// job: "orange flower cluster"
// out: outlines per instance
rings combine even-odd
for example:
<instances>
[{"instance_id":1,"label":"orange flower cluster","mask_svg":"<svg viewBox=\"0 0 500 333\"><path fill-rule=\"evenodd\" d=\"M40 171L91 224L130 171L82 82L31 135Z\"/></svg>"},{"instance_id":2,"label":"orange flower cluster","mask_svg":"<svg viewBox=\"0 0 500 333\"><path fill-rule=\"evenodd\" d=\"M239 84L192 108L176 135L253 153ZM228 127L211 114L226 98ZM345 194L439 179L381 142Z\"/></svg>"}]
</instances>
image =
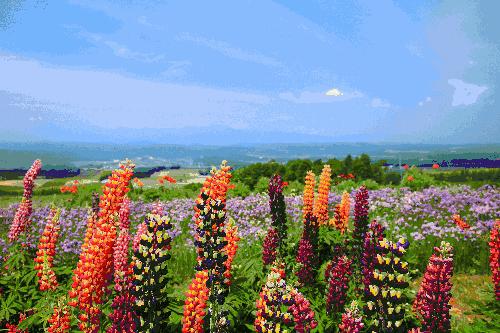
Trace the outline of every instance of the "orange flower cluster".
<instances>
[{"instance_id":1,"label":"orange flower cluster","mask_svg":"<svg viewBox=\"0 0 500 333\"><path fill-rule=\"evenodd\" d=\"M62 185L60 189L61 193L65 193L67 192L75 194L78 192L78 187L77 185L79 184L78 180L74 180L72 185Z\"/></svg>"},{"instance_id":2,"label":"orange flower cluster","mask_svg":"<svg viewBox=\"0 0 500 333\"><path fill-rule=\"evenodd\" d=\"M92 227L92 231L87 230L86 241L83 245L78 264L74 271L73 282L69 294L72 301L68 303L82 311L78 317L80 330L86 333L96 333L99 329L99 320L101 312L100 305L103 301L103 296L106 291L108 282L111 278L113 269L113 249L116 238L116 227L115 218L119 211L125 196L129 190L129 184L133 174L134 165L128 161L114 171L104 186L102 195L99 204L100 209L97 220L93 223L88 223Z\"/></svg>"},{"instance_id":3,"label":"orange flower cluster","mask_svg":"<svg viewBox=\"0 0 500 333\"><path fill-rule=\"evenodd\" d=\"M168 181L170 183L176 183L177 181L177 180L167 175L162 176L158 177L158 181L160 184L164 184L165 181Z\"/></svg>"},{"instance_id":4,"label":"orange flower cluster","mask_svg":"<svg viewBox=\"0 0 500 333\"><path fill-rule=\"evenodd\" d=\"M340 204L336 205L334 218L330 219L330 225L335 227L340 230L343 235L348 226L350 213L350 196L348 192L344 191Z\"/></svg>"},{"instance_id":5,"label":"orange flower cluster","mask_svg":"<svg viewBox=\"0 0 500 333\"><path fill-rule=\"evenodd\" d=\"M144 184L141 180L136 177L134 179L133 177L133 182L139 187L143 187L144 185Z\"/></svg>"},{"instance_id":6,"label":"orange flower cluster","mask_svg":"<svg viewBox=\"0 0 500 333\"><path fill-rule=\"evenodd\" d=\"M407 176L407 181L411 182L414 181L414 177L412 175L408 175L410 176Z\"/></svg>"},{"instance_id":7,"label":"orange flower cluster","mask_svg":"<svg viewBox=\"0 0 500 333\"><path fill-rule=\"evenodd\" d=\"M313 213L315 194L315 175L312 171L308 171L305 178L305 184L303 198L303 217L305 223L306 216Z\"/></svg>"},{"instance_id":8,"label":"orange flower cluster","mask_svg":"<svg viewBox=\"0 0 500 333\"><path fill-rule=\"evenodd\" d=\"M351 173L347 174L340 174L336 177L343 179L353 179L356 177Z\"/></svg>"},{"instance_id":9,"label":"orange flower cluster","mask_svg":"<svg viewBox=\"0 0 500 333\"><path fill-rule=\"evenodd\" d=\"M225 263L226 269L224 276L227 280L229 286L231 283L231 266L237 251L238 247L238 243L240 239L238 236L238 227L230 222L226 227L226 234L225 239L227 243L224 251L228 257L227 258Z\"/></svg>"},{"instance_id":10,"label":"orange flower cluster","mask_svg":"<svg viewBox=\"0 0 500 333\"><path fill-rule=\"evenodd\" d=\"M314 214L317 218L319 225L323 225L327 223L329 218L328 209L328 199L330 191L331 181L331 168L329 164L325 164L323 168L322 172L320 176L320 181L318 187L318 194L317 198L314 203Z\"/></svg>"},{"instance_id":11,"label":"orange flower cluster","mask_svg":"<svg viewBox=\"0 0 500 333\"><path fill-rule=\"evenodd\" d=\"M461 217L460 215L456 214L452 216L454 223L462 230L464 231L470 228L471 226L466 223Z\"/></svg>"},{"instance_id":12,"label":"orange flower cluster","mask_svg":"<svg viewBox=\"0 0 500 333\"><path fill-rule=\"evenodd\" d=\"M55 306L54 311L50 318L47 320L50 325L48 329L48 333L66 333L70 332L71 327L70 320L70 312L67 306L58 307L60 306Z\"/></svg>"},{"instance_id":13,"label":"orange flower cluster","mask_svg":"<svg viewBox=\"0 0 500 333\"><path fill-rule=\"evenodd\" d=\"M49 290L52 291L56 289L58 285L55 273L53 269L53 261L55 254L55 247L60 229L58 225L59 221L60 211L53 208L48 215L47 222L39 242L35 260L35 270L37 270L37 275L39 279L39 287L41 291Z\"/></svg>"},{"instance_id":14,"label":"orange flower cluster","mask_svg":"<svg viewBox=\"0 0 500 333\"><path fill-rule=\"evenodd\" d=\"M209 290L206 285L208 278L208 273L205 271L198 271L192 281L186 294L186 298L184 308L184 314L182 320L182 333L203 333L204 318L206 313L206 308L209 295Z\"/></svg>"},{"instance_id":15,"label":"orange flower cluster","mask_svg":"<svg viewBox=\"0 0 500 333\"><path fill-rule=\"evenodd\" d=\"M489 244L490 248L490 266L492 273L492 278L495 290L496 300L500 302L500 240L500 219L497 219L491 231L490 236L490 240Z\"/></svg>"},{"instance_id":16,"label":"orange flower cluster","mask_svg":"<svg viewBox=\"0 0 500 333\"><path fill-rule=\"evenodd\" d=\"M27 229L31 222L30 218L32 211L32 204L31 199L33 191L35 185L35 181L41 170L42 165L40 160L35 160L33 164L30 169L26 173L23 181L24 189L23 197L21 202L16 212L11 226L8 235L9 240L12 242L16 240L23 231Z\"/></svg>"}]
</instances>

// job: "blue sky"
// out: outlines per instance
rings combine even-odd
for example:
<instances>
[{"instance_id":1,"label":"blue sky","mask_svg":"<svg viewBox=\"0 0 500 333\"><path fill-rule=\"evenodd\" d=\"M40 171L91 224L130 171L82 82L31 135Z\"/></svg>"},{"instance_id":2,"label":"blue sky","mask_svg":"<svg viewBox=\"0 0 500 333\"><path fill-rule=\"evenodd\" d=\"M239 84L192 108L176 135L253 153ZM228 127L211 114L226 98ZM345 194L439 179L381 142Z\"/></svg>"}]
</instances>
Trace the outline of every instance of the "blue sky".
<instances>
[{"instance_id":1,"label":"blue sky","mask_svg":"<svg viewBox=\"0 0 500 333\"><path fill-rule=\"evenodd\" d=\"M0 3L0 140L115 141L143 141L165 143L220 143L219 136L231 143L264 142L337 142L499 143L500 139L499 85L500 81L500 24L494 14L500 12L499 1L319 1L148 1L114 0L82 1L12 1ZM341 92L341 96L326 96L326 92L334 88Z\"/></svg>"}]
</instances>

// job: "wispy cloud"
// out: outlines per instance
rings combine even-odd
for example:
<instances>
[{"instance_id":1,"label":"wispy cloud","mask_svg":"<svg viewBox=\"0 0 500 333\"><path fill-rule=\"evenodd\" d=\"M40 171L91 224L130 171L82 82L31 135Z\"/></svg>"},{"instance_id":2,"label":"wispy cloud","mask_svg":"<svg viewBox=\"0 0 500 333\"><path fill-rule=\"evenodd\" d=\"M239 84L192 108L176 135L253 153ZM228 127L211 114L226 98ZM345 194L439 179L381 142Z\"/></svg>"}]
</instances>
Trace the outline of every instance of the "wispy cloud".
<instances>
[{"instance_id":1,"label":"wispy cloud","mask_svg":"<svg viewBox=\"0 0 500 333\"><path fill-rule=\"evenodd\" d=\"M390 108L392 105L387 101L377 97L378 98L373 98L371 101L371 106L375 108Z\"/></svg>"},{"instance_id":2,"label":"wispy cloud","mask_svg":"<svg viewBox=\"0 0 500 333\"><path fill-rule=\"evenodd\" d=\"M474 85L476 84L467 83L459 79L449 79L448 83L455 88L452 101L452 106L470 105L476 103L480 95L489 88L485 86Z\"/></svg>"},{"instance_id":3,"label":"wispy cloud","mask_svg":"<svg viewBox=\"0 0 500 333\"><path fill-rule=\"evenodd\" d=\"M350 92L342 93L342 95L338 95L334 98L322 92L303 91L297 94L290 92L284 92L279 94L280 98L289 102L300 104L330 103L342 102L358 98L364 97L364 94L358 91L354 91Z\"/></svg>"},{"instance_id":4,"label":"wispy cloud","mask_svg":"<svg viewBox=\"0 0 500 333\"><path fill-rule=\"evenodd\" d=\"M190 41L203 46L207 47L224 55L230 58L241 60L243 61L255 63L267 66L278 67L282 67L282 64L277 60L271 57L266 56L258 53L244 50L240 48L235 47L225 42L207 38L193 35L188 33L183 33L178 36L180 40Z\"/></svg>"},{"instance_id":5,"label":"wispy cloud","mask_svg":"<svg viewBox=\"0 0 500 333\"><path fill-rule=\"evenodd\" d=\"M65 120L82 121L106 128L113 127L156 128L180 128L188 126L203 126L222 125L232 128L244 128L260 117L255 114L259 107L266 106L271 100L266 95L190 85L173 84L139 79L108 72L54 67L31 60L0 56L0 72L10 80L0 80L0 91L4 91L13 96L21 95L26 97L20 107L27 108L44 113L44 118L51 118L57 113L66 115Z\"/></svg>"}]
</instances>

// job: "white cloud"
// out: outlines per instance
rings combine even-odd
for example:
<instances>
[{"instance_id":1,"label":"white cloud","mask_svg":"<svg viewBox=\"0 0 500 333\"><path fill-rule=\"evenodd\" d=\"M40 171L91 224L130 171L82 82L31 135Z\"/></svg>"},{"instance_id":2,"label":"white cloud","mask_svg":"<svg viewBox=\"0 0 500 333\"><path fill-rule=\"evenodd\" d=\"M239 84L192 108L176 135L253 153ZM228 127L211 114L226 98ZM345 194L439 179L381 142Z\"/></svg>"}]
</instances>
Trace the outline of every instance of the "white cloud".
<instances>
[{"instance_id":1,"label":"white cloud","mask_svg":"<svg viewBox=\"0 0 500 333\"><path fill-rule=\"evenodd\" d=\"M327 96L336 96L334 97L342 96L343 94L339 89L335 88L329 90L324 94Z\"/></svg>"},{"instance_id":2,"label":"white cloud","mask_svg":"<svg viewBox=\"0 0 500 333\"><path fill-rule=\"evenodd\" d=\"M418 101L418 106L423 107L421 106L425 106L423 105L429 103L432 101L432 98L429 96L428 95L425 99L419 102Z\"/></svg>"},{"instance_id":3,"label":"white cloud","mask_svg":"<svg viewBox=\"0 0 500 333\"><path fill-rule=\"evenodd\" d=\"M229 44L225 42L192 35L187 33L184 33L179 36L179 39L193 42L199 45L204 46L221 53L227 57L268 66L275 67L282 67L282 64L277 60L271 57L260 54L253 52L243 50L239 48L234 47Z\"/></svg>"},{"instance_id":4,"label":"white cloud","mask_svg":"<svg viewBox=\"0 0 500 333\"><path fill-rule=\"evenodd\" d=\"M448 83L455 88L452 101L452 106L470 105L476 103L479 97L482 93L488 89L486 86L481 86L465 82L459 79L449 79Z\"/></svg>"},{"instance_id":5,"label":"white cloud","mask_svg":"<svg viewBox=\"0 0 500 333\"><path fill-rule=\"evenodd\" d=\"M280 98L289 102L300 104L330 103L340 102L363 97L363 93L358 91L354 91L340 95L335 98L331 98L331 96L328 96L321 92L302 91L297 95L291 92L284 92L279 94Z\"/></svg>"},{"instance_id":6,"label":"white cloud","mask_svg":"<svg viewBox=\"0 0 500 333\"><path fill-rule=\"evenodd\" d=\"M391 105L388 101L378 98L373 98L371 101L371 106L375 108L390 108L391 106Z\"/></svg>"}]
</instances>

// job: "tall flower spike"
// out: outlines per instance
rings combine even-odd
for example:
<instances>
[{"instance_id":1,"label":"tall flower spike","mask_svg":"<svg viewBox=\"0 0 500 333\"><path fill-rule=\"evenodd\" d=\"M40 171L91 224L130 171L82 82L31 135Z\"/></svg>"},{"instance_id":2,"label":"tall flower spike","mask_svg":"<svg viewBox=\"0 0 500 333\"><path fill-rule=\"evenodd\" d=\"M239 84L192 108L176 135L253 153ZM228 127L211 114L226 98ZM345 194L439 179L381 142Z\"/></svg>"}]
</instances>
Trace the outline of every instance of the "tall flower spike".
<instances>
[{"instance_id":1,"label":"tall flower spike","mask_svg":"<svg viewBox=\"0 0 500 333\"><path fill-rule=\"evenodd\" d=\"M340 210L341 232L343 233L347 228L349 223L350 209L350 196L348 192L344 190L341 200L340 206Z\"/></svg>"},{"instance_id":2,"label":"tall flower spike","mask_svg":"<svg viewBox=\"0 0 500 333\"><path fill-rule=\"evenodd\" d=\"M39 283L39 287L41 291L49 290L52 291L56 290L58 285L55 273L53 269L53 260L54 260L56 244L59 230L59 221L60 211L56 209L51 209L47 218L47 222L39 242L35 260L35 271L36 269Z\"/></svg>"},{"instance_id":3,"label":"tall flower spike","mask_svg":"<svg viewBox=\"0 0 500 333\"><path fill-rule=\"evenodd\" d=\"M204 332L204 321L209 294L209 290L206 285L207 285L208 275L206 271L198 271L192 281L188 289L186 296L182 321L182 333L200 333Z\"/></svg>"},{"instance_id":4,"label":"tall flower spike","mask_svg":"<svg viewBox=\"0 0 500 333\"><path fill-rule=\"evenodd\" d=\"M225 261L226 271L224 272L224 276L226 280L225 284L230 285L231 283L231 278L232 274L231 273L232 263L236 255L238 247L238 243L240 239L238 235L238 227L234 224L232 220L230 220L226 227L226 234L225 239L227 243L224 250L227 256L226 263Z\"/></svg>"},{"instance_id":5,"label":"tall flower spike","mask_svg":"<svg viewBox=\"0 0 500 333\"><path fill-rule=\"evenodd\" d=\"M309 213L306 218L306 224L305 222L302 236L299 242L296 260L299 264L299 268L296 274L300 283L303 284L309 284L314 283L319 264L318 243L318 224L316 221L316 217Z\"/></svg>"},{"instance_id":6,"label":"tall flower spike","mask_svg":"<svg viewBox=\"0 0 500 333\"><path fill-rule=\"evenodd\" d=\"M228 256L224 249L227 244L225 228L226 214L226 197L231 177L231 167L227 165L227 161L223 161L219 170L213 169L210 177L207 177L202 187L201 192L196 201L194 220L195 220L195 241L194 243L197 248L197 263L196 270L201 271L207 271L208 275L207 286L210 290L209 295L209 319L211 332L226 329L229 324L227 317L227 311L221 311L220 305L223 305L229 290L228 280L225 278L226 264Z\"/></svg>"},{"instance_id":7,"label":"tall flower spike","mask_svg":"<svg viewBox=\"0 0 500 333\"><path fill-rule=\"evenodd\" d=\"M329 216L328 209L328 199L330 191L331 181L331 168L329 164L325 164L323 168L322 172L320 176L320 181L318 187L318 195L314 203L314 214L316 217L319 224L323 225L328 223Z\"/></svg>"},{"instance_id":8,"label":"tall flower spike","mask_svg":"<svg viewBox=\"0 0 500 333\"><path fill-rule=\"evenodd\" d=\"M133 294L136 299L136 312L138 316L137 325L138 331L146 333L158 333L164 331L167 323L169 315L167 307L168 301L166 296L167 276L168 270L166 261L170 259L171 239L167 231L171 228L170 220L165 216L149 214L146 218L147 229L142 235L138 251L134 252L134 285Z\"/></svg>"},{"instance_id":9,"label":"tall flower spike","mask_svg":"<svg viewBox=\"0 0 500 333\"><path fill-rule=\"evenodd\" d=\"M113 266L113 255L116 238L116 219L125 196L129 190L129 184L133 174L134 165L127 161L111 174L103 188L103 192L99 204L100 210L96 221L88 224L93 230L86 232L86 241L82 246L82 250L73 277L73 282L69 294L72 300L68 303L81 311L78 317L80 330L86 333L93 333L98 332L100 324L101 304L103 303L108 284L112 280Z\"/></svg>"},{"instance_id":10,"label":"tall flower spike","mask_svg":"<svg viewBox=\"0 0 500 333\"><path fill-rule=\"evenodd\" d=\"M303 196L303 215L304 223L305 223L307 215L309 214L313 214L314 203L315 193L315 175L312 171L308 171L305 178L305 184Z\"/></svg>"},{"instance_id":11,"label":"tall flower spike","mask_svg":"<svg viewBox=\"0 0 500 333\"><path fill-rule=\"evenodd\" d=\"M500 219L497 219L491 231L490 236L490 240L489 244L490 248L490 266L492 273L492 280L494 285L496 298L497 301L500 301L500 240Z\"/></svg>"},{"instance_id":12,"label":"tall flower spike","mask_svg":"<svg viewBox=\"0 0 500 333\"><path fill-rule=\"evenodd\" d=\"M50 326L47 331L50 333L69 333L71 328L70 310L68 306L62 304L58 304L54 309L53 313L48 320Z\"/></svg>"},{"instance_id":13,"label":"tall flower spike","mask_svg":"<svg viewBox=\"0 0 500 333\"><path fill-rule=\"evenodd\" d=\"M365 239L363 247L362 259L361 264L363 280L365 295L369 295L369 287L372 280L373 272L375 268L375 260L377 253L377 248L379 243L385 238L384 227L374 220L370 225L369 229L365 236Z\"/></svg>"},{"instance_id":14,"label":"tall flower spike","mask_svg":"<svg viewBox=\"0 0 500 333\"><path fill-rule=\"evenodd\" d=\"M364 326L362 319L362 314L361 314L356 301L353 301L348 309L342 315L341 322L339 326L339 333L360 333Z\"/></svg>"},{"instance_id":15,"label":"tall flower spike","mask_svg":"<svg viewBox=\"0 0 500 333\"><path fill-rule=\"evenodd\" d=\"M278 232L279 242L279 253L283 256L283 244L287 236L287 226L286 209L283 192L284 183L280 175L275 175L270 179L269 186L269 202L272 221L272 227Z\"/></svg>"},{"instance_id":16,"label":"tall flower spike","mask_svg":"<svg viewBox=\"0 0 500 333\"><path fill-rule=\"evenodd\" d=\"M414 309L421 316L422 331L437 333L451 332L450 317L450 313L451 287L452 289L451 279L453 272L453 249L450 244L443 241L440 247L435 247L434 252L430 259L419 290L414 303Z\"/></svg>"},{"instance_id":17,"label":"tall flower spike","mask_svg":"<svg viewBox=\"0 0 500 333\"><path fill-rule=\"evenodd\" d=\"M342 312L347 298L347 292L349 285L349 277L351 274L351 265L352 261L345 255L338 255L330 262L325 271L325 279L327 282L327 289L326 308L328 313L335 314Z\"/></svg>"},{"instance_id":18,"label":"tall flower spike","mask_svg":"<svg viewBox=\"0 0 500 333\"><path fill-rule=\"evenodd\" d=\"M354 229L352 237L352 253L355 259L354 266L355 264L357 276L359 277L360 267L360 263L362 259L362 249L366 233L368 229L369 223L368 211L369 207L368 200L368 192L366 186L361 186L357 193L355 197L354 216Z\"/></svg>"},{"instance_id":19,"label":"tall flower spike","mask_svg":"<svg viewBox=\"0 0 500 333\"><path fill-rule=\"evenodd\" d=\"M271 227L270 227L265 238L263 242L262 259L264 265L269 265L273 263L277 259L277 255L278 251L277 251L279 243L279 238L277 230Z\"/></svg>"},{"instance_id":20,"label":"tall flower spike","mask_svg":"<svg viewBox=\"0 0 500 333\"><path fill-rule=\"evenodd\" d=\"M408 263L402 259L409 245L408 241L402 238L396 243L391 242L384 238L380 241L376 247L376 256L374 259L374 269L369 283L368 292L364 295L367 300L364 313L369 317L370 330L377 332L405 332L403 322L405 310L407 305L403 290L408 287Z\"/></svg>"},{"instance_id":21,"label":"tall flower spike","mask_svg":"<svg viewBox=\"0 0 500 333\"><path fill-rule=\"evenodd\" d=\"M19 235L26 230L29 226L31 222L30 217L32 213L32 202L31 200L36 179L40 173L42 165L40 160L35 160L33 164L27 172L24 177L23 183L24 187L24 191L22 201L17 209L11 226L8 235L9 240L13 242L18 239Z\"/></svg>"}]
</instances>

